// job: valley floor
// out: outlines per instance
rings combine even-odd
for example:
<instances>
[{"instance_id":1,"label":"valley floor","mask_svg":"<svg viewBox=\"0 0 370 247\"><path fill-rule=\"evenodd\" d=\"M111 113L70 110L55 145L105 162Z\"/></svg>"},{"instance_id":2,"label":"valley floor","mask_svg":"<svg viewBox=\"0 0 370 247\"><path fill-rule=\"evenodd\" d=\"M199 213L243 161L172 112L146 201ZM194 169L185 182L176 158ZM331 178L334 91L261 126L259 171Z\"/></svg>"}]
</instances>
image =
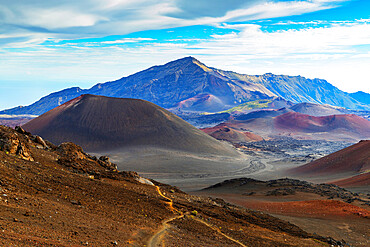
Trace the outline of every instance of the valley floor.
<instances>
[{"instance_id":1,"label":"valley floor","mask_svg":"<svg viewBox=\"0 0 370 247\"><path fill-rule=\"evenodd\" d=\"M234 157L188 153L172 150L155 148L148 146L135 147L95 154L96 155L107 155L117 164L119 170L131 170L136 171L143 176L178 187L185 191L195 191L220 182L227 179L243 177L249 177L264 180L276 179L287 176L283 172L290 168L296 167L307 163L339 150L350 145L350 143L340 142L302 140L295 140L291 138L285 138L278 140L244 143L242 147L238 148L241 155Z\"/></svg>"}]
</instances>

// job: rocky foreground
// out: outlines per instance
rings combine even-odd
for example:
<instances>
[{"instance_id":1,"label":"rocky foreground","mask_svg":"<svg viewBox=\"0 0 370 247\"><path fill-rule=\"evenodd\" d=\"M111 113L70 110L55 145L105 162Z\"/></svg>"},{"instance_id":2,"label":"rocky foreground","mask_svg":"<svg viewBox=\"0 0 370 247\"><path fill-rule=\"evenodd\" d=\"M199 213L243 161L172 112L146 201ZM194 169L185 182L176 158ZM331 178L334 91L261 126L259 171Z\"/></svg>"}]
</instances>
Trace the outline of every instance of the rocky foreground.
<instances>
[{"instance_id":1,"label":"rocky foreground","mask_svg":"<svg viewBox=\"0 0 370 247\"><path fill-rule=\"evenodd\" d=\"M332 244L341 245L342 243L305 232L296 226L263 213L244 209L228 204L220 199L203 198L186 194L176 188L139 177L136 172L121 172L104 156L99 158L88 155L78 146L72 143L66 143L56 146L19 128L16 130L0 125L0 246L178 246L324 246Z\"/></svg>"}]
</instances>

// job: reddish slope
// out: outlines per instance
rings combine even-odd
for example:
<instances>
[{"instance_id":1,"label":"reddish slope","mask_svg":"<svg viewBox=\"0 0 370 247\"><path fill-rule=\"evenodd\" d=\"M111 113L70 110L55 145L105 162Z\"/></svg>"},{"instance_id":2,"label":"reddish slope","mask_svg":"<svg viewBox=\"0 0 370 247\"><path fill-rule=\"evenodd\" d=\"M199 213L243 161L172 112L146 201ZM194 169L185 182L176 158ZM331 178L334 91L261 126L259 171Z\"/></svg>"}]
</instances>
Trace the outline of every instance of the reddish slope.
<instances>
[{"instance_id":1,"label":"reddish slope","mask_svg":"<svg viewBox=\"0 0 370 247\"><path fill-rule=\"evenodd\" d=\"M235 151L207 135L173 114L162 108L149 102L142 100L114 98L90 95L82 95L44 114L24 125L24 128L32 133L37 134L57 144L68 141L71 141L80 145L85 149L89 151L105 151L125 146L147 145L201 153L225 154L234 155Z\"/></svg>"},{"instance_id":2,"label":"reddish slope","mask_svg":"<svg viewBox=\"0 0 370 247\"><path fill-rule=\"evenodd\" d=\"M201 130L219 140L225 140L230 142L233 143L248 142L253 141L260 141L264 139L261 136L254 134L250 132L244 132L233 129L221 125L216 127L201 129Z\"/></svg>"},{"instance_id":3,"label":"reddish slope","mask_svg":"<svg viewBox=\"0 0 370 247\"><path fill-rule=\"evenodd\" d=\"M350 173L354 174L369 171L370 169L370 139L365 141L361 141L358 143L334 153L319 159L307 164L291 170L290 171L295 174L301 174L330 175L344 173Z\"/></svg>"},{"instance_id":4,"label":"reddish slope","mask_svg":"<svg viewBox=\"0 0 370 247\"><path fill-rule=\"evenodd\" d=\"M346 188L357 187L370 186L370 172L368 172L363 174L357 175L346 179L338 180L330 183Z\"/></svg>"},{"instance_id":5,"label":"reddish slope","mask_svg":"<svg viewBox=\"0 0 370 247\"><path fill-rule=\"evenodd\" d=\"M311 115L312 116L325 116L342 114L346 112L346 109L337 107L335 107L328 105L323 105L311 103L299 103L289 108L292 110L298 113Z\"/></svg>"},{"instance_id":6,"label":"reddish slope","mask_svg":"<svg viewBox=\"0 0 370 247\"><path fill-rule=\"evenodd\" d=\"M354 142L356 142L362 139L370 139L370 121L356 115L351 114L343 115L337 115L318 117L292 112L288 112L277 116L272 115L269 116L270 113L278 113L274 111L269 111L262 111L249 113L223 123L220 126L234 129L240 131L250 131L265 138L278 135L287 136L299 139L324 140ZM249 115L254 118L248 118ZM266 117L265 113L269 113Z\"/></svg>"},{"instance_id":7,"label":"reddish slope","mask_svg":"<svg viewBox=\"0 0 370 247\"><path fill-rule=\"evenodd\" d=\"M331 132L335 130L341 130L350 131L361 135L366 138L370 136L370 121L353 114L333 115L330 116L316 117L304 114L290 112L279 116L275 118L274 122L275 128L286 131L301 132Z\"/></svg>"},{"instance_id":8,"label":"reddish slope","mask_svg":"<svg viewBox=\"0 0 370 247\"><path fill-rule=\"evenodd\" d=\"M334 217L343 216L354 218L362 217L365 218L370 218L370 211L366 209L353 205L341 201L333 200L315 200L299 201L277 202L266 202L256 201L248 200L250 201L241 202L245 207L270 213L287 215L299 217L306 217L319 218L326 219Z\"/></svg>"}]
</instances>

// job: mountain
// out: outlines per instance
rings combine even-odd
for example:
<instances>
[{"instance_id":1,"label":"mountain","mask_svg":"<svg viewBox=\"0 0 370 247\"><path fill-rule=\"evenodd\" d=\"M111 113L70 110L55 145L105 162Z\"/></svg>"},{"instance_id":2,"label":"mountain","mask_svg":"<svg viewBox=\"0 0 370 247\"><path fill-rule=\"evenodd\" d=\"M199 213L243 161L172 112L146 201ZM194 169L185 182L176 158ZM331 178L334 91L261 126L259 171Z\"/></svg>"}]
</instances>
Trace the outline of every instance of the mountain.
<instances>
[{"instance_id":1,"label":"mountain","mask_svg":"<svg viewBox=\"0 0 370 247\"><path fill-rule=\"evenodd\" d=\"M289 173L297 175L307 177L335 177L344 179L364 173L368 173L370 170L370 139L365 141L361 141L358 143L346 148L324 157L307 164L290 170ZM356 178L351 179L356 181ZM345 181L344 184L347 182L349 181Z\"/></svg>"},{"instance_id":2,"label":"mountain","mask_svg":"<svg viewBox=\"0 0 370 247\"><path fill-rule=\"evenodd\" d=\"M263 86L259 84L227 78L215 70L209 68L194 58L190 57L186 57L166 64L161 66L155 66L127 77L124 77L118 80L104 83L100 83L87 90L76 88L67 89L50 95L43 98L39 101L28 107L16 108L4 111L4 114L18 114L21 112L33 112L27 114L40 114L80 95L85 94L103 95L113 97L143 99L154 103L162 107L169 108L185 104L189 110L193 106L202 109L201 105L204 104L208 107L214 107L217 111L227 109L235 105L246 101L269 98L275 95Z\"/></svg>"},{"instance_id":3,"label":"mountain","mask_svg":"<svg viewBox=\"0 0 370 247\"><path fill-rule=\"evenodd\" d=\"M292 112L292 110L286 108L283 108L279 109L273 109L259 110L251 112L247 114L242 114L236 117L235 116L235 120L246 120L258 118L270 118L282 115L283 114L290 112Z\"/></svg>"},{"instance_id":4,"label":"mountain","mask_svg":"<svg viewBox=\"0 0 370 247\"><path fill-rule=\"evenodd\" d=\"M321 79L309 79L304 77L298 76L276 75L269 73L262 75L244 75L229 71L216 70L229 78L242 80L263 85L270 91L276 95L294 103L309 102L311 103L326 104L353 109L360 109L365 110L370 108L367 104L363 104L357 100L351 97L351 95L340 90L326 81Z\"/></svg>"},{"instance_id":5,"label":"mountain","mask_svg":"<svg viewBox=\"0 0 370 247\"><path fill-rule=\"evenodd\" d=\"M23 114L36 115L40 115L66 102L83 94L86 90L81 89L77 87L73 87L56 92L50 94L42 98L36 102L28 106L20 106L10 109L2 111L0 114L19 115L23 115L22 111L26 113Z\"/></svg>"},{"instance_id":6,"label":"mountain","mask_svg":"<svg viewBox=\"0 0 370 247\"><path fill-rule=\"evenodd\" d=\"M178 150L189 151L198 153L225 154L235 154L235 151L212 138L175 115L160 107L152 103L142 100L105 97L106 96L82 95L32 120L23 126L24 129L51 141L57 144L68 141L74 142L89 151L97 151L110 150L122 147L146 145L150 145Z\"/></svg>"},{"instance_id":7,"label":"mountain","mask_svg":"<svg viewBox=\"0 0 370 247\"><path fill-rule=\"evenodd\" d=\"M324 105L309 103L299 103L289 108L295 112L296 112L313 116L323 116L334 115L343 114L348 112L349 111L343 108L335 107L328 105Z\"/></svg>"},{"instance_id":8,"label":"mountain","mask_svg":"<svg viewBox=\"0 0 370 247\"><path fill-rule=\"evenodd\" d=\"M245 132L236 130L226 127L221 126L217 126L215 127L214 127L202 129L202 131L219 140L223 140L228 141L232 143L248 142L253 141L259 141L263 140L263 138L257 135L250 132Z\"/></svg>"},{"instance_id":9,"label":"mountain","mask_svg":"<svg viewBox=\"0 0 370 247\"><path fill-rule=\"evenodd\" d=\"M336 115L317 117L294 112L290 112L284 113L284 108L279 110L263 110L240 116L240 119L236 118L217 125L240 131L248 131L261 136L266 139L276 136L288 136L300 139L341 141L354 142L363 139L370 138L370 121L353 114L348 114ZM251 114L251 118L247 116ZM284 114L279 114L279 112Z\"/></svg>"},{"instance_id":10,"label":"mountain","mask_svg":"<svg viewBox=\"0 0 370 247\"><path fill-rule=\"evenodd\" d=\"M185 111L180 108L172 108L168 110L180 117L194 126L198 128L210 128L215 126L228 120L234 119L238 118L239 120L245 116L249 119L249 118L260 117L261 113L267 115L271 113L276 116L287 112L292 110L285 109L292 106L296 104L285 100L280 97L276 97L272 99L265 99L246 102L234 107L227 110L214 113L207 112L203 112Z\"/></svg>"},{"instance_id":11,"label":"mountain","mask_svg":"<svg viewBox=\"0 0 370 247\"><path fill-rule=\"evenodd\" d=\"M233 206L220 199L204 198L187 194L175 187L141 177L136 172L118 171L108 157L94 157L84 152L82 148L72 143L66 143L56 146L46 140L45 146L40 144L40 139L18 128L18 131L0 125L0 193L0 222L2 226L0 233L0 246L27 246L31 247L42 246L59 247L66 246L238 246L321 246L325 243L334 243L332 239L321 237L317 234L311 234L292 224L266 214Z\"/></svg>"},{"instance_id":12,"label":"mountain","mask_svg":"<svg viewBox=\"0 0 370 247\"><path fill-rule=\"evenodd\" d=\"M365 104L369 105L370 103L370 94L360 91L359 91L355 93L350 93L350 96L360 102L364 104Z\"/></svg>"},{"instance_id":13,"label":"mountain","mask_svg":"<svg viewBox=\"0 0 370 247\"><path fill-rule=\"evenodd\" d=\"M365 138L370 137L370 121L362 118L356 115L349 115L349 114L325 116L321 117L316 117L304 114L296 113L286 113L275 118L274 121L276 128L286 131L301 132L313 133L316 132L328 132L336 130L345 130L364 137Z\"/></svg>"},{"instance_id":14,"label":"mountain","mask_svg":"<svg viewBox=\"0 0 370 247\"><path fill-rule=\"evenodd\" d=\"M205 112L209 111L211 112L215 112L221 109L225 108L224 102L219 98L213 95L205 93L206 94L199 94L193 97L184 100L180 102L174 107L171 109L176 110L180 110L184 111L188 110Z\"/></svg>"},{"instance_id":15,"label":"mountain","mask_svg":"<svg viewBox=\"0 0 370 247\"><path fill-rule=\"evenodd\" d=\"M353 109L360 109L365 110L370 109L369 105L360 102L347 93L343 92L324 80L316 79L307 79L303 77L267 74L261 75L244 75L229 71L225 71L209 67L192 57L186 57L160 66L156 66L115 81L97 84L90 89L70 88L48 95L31 105L23 107L18 107L1 111L0 114L27 114L40 115L70 100L83 94L90 94L123 98L134 98L147 100L165 108L179 108L189 111L223 111L246 102L261 99L270 99L274 97L281 97L294 103L307 102L322 104L328 104Z\"/></svg>"}]
</instances>

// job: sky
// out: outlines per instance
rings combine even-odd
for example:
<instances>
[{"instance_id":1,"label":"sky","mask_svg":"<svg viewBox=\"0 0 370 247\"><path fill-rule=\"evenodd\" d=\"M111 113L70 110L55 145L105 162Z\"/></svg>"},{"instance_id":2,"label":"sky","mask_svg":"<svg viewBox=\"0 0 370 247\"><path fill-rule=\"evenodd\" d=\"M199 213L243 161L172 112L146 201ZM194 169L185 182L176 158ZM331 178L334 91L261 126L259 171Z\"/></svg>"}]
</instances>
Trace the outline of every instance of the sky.
<instances>
[{"instance_id":1,"label":"sky","mask_svg":"<svg viewBox=\"0 0 370 247\"><path fill-rule=\"evenodd\" d=\"M345 92L363 91L370 93L370 1L365 0L201 0L49 0L0 0L0 110L21 105L27 105L52 92L74 86L89 88L97 83L115 80L155 65L159 65L186 56L193 56L208 66L253 75L268 73L292 75L299 75L309 78L322 78Z\"/></svg>"}]
</instances>

